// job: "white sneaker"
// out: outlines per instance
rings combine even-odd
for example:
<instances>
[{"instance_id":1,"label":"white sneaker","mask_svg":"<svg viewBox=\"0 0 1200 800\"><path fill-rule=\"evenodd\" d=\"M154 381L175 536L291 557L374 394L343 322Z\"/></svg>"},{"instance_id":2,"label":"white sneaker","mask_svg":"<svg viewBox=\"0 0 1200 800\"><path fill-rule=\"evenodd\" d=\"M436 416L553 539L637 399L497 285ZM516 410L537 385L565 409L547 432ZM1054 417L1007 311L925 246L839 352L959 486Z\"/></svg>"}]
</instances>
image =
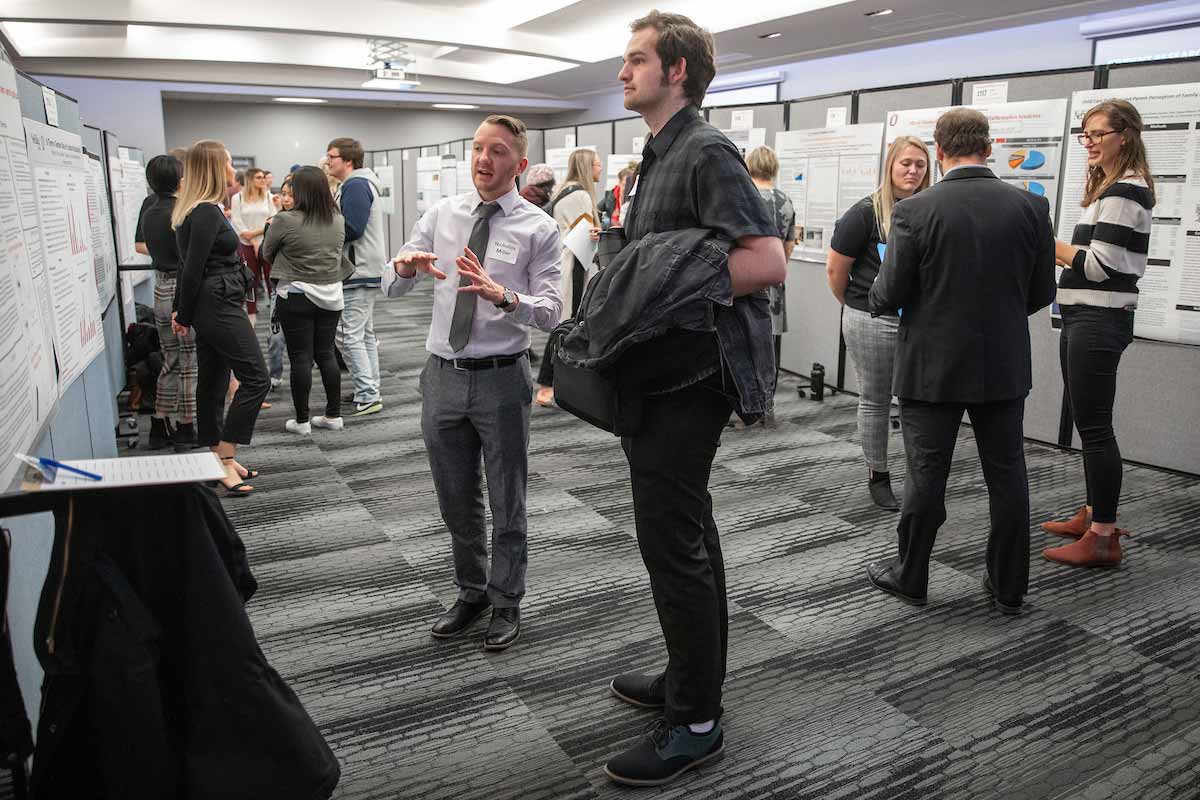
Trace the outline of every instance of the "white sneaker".
<instances>
[{"instance_id":1,"label":"white sneaker","mask_svg":"<svg viewBox=\"0 0 1200 800\"><path fill-rule=\"evenodd\" d=\"M320 415L315 415L309 418L312 426L320 428L324 428L332 430L344 430L344 421L342 417L331 418Z\"/></svg>"},{"instance_id":2,"label":"white sneaker","mask_svg":"<svg viewBox=\"0 0 1200 800\"><path fill-rule=\"evenodd\" d=\"M298 423L295 419L288 419L285 424L286 431L301 435L309 435L311 432L311 422Z\"/></svg>"},{"instance_id":3,"label":"white sneaker","mask_svg":"<svg viewBox=\"0 0 1200 800\"><path fill-rule=\"evenodd\" d=\"M283 379L281 378L276 378L272 377L270 380L270 388L273 390L277 388L282 385Z\"/></svg>"}]
</instances>

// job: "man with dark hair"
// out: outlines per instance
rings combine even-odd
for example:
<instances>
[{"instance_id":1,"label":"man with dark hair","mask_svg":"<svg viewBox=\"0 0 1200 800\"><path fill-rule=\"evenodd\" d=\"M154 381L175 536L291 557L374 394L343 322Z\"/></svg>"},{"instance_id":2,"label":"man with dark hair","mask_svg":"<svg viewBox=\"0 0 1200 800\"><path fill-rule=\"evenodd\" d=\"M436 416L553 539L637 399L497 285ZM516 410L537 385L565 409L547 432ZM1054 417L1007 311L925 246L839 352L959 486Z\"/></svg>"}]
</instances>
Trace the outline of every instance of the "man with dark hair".
<instances>
[{"instance_id":1,"label":"man with dark hair","mask_svg":"<svg viewBox=\"0 0 1200 800\"><path fill-rule=\"evenodd\" d=\"M902 310L895 360L893 391L898 398L907 460L907 484L898 527L899 556L866 567L872 585L912 605L926 605L930 557L937 531L946 518L944 496L959 426L964 410L970 417L990 500L990 526L983 588L1001 613L1019 614L1028 583L1029 527L1028 483L1023 450L1023 408L1032 381L1028 317L1054 299L1054 242L1047 199L1002 182L985 166L992 149L987 118L977 110L959 107L944 114L936 125L937 156L945 177L936 185L896 204L885 260L868 298L872 315Z\"/></svg>"},{"instance_id":2,"label":"man with dark hair","mask_svg":"<svg viewBox=\"0 0 1200 800\"><path fill-rule=\"evenodd\" d=\"M382 206L377 201L380 195L380 180L372 170L364 167L364 148L358 140L342 137L329 142L326 153L329 174L341 181L335 196L345 221L344 255L355 267L353 274L343 282L344 307L337 331L337 346L348 364L354 387L352 399L355 408L348 416L357 417L377 413L382 410L377 343L373 328L373 310L387 257Z\"/></svg>"},{"instance_id":3,"label":"man with dark hair","mask_svg":"<svg viewBox=\"0 0 1200 800\"><path fill-rule=\"evenodd\" d=\"M624 107L640 113L651 132L643 150L637 180L621 213L627 241L635 244L646 237L699 228L728 247L729 306L712 302L712 324L675 328L626 350L617 367L621 375L648 376L622 397L623 404L640 406L640 421L621 440L629 464L638 544L647 569L669 656L666 672L653 676L626 674L615 677L610 687L615 697L638 706L664 710L637 745L609 761L605 771L614 781L637 786L661 785L723 753L721 695L726 666L728 625L724 565L708 484L720 436L733 409L750 422L768 411L776 376L765 287L784 281L786 267L781 241L738 151L728 139L702 119L699 106L715 73L713 37L685 16L654 12L634 23L618 78L624 85Z\"/></svg>"},{"instance_id":4,"label":"man with dark hair","mask_svg":"<svg viewBox=\"0 0 1200 800\"><path fill-rule=\"evenodd\" d=\"M430 354L420 378L422 431L441 514L451 537L457 600L433 625L431 634L440 640L459 636L491 609L491 620L483 641L485 650L502 651L516 642L521 633L519 604L524 595L528 555L526 505L530 411L532 399L529 361L530 327L548 332L559 322L562 306L559 289L561 243L556 222L517 193L514 179L527 168L525 123L510 116L490 116L477 128L472 141L471 165L473 188L444 198L423 214L383 279L383 293L393 297L405 294L426 274L435 278L432 321L425 347ZM481 473L486 473L492 524L490 570Z\"/></svg>"}]
</instances>

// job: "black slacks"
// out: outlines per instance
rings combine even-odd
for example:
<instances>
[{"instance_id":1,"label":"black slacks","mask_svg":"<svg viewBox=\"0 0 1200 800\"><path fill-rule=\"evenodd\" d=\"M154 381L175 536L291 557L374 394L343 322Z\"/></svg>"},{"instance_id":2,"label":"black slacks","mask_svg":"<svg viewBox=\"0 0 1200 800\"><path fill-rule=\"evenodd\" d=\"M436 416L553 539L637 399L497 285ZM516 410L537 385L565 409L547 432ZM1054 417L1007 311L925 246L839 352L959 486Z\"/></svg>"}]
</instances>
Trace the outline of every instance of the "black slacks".
<instances>
[{"instance_id":1,"label":"black slacks","mask_svg":"<svg viewBox=\"0 0 1200 800\"><path fill-rule=\"evenodd\" d=\"M629 463L638 543L647 570L669 657L666 673L666 717L674 724L700 723L720 716L728 637L728 619L724 563L707 484L723 428L733 408L728 398L707 386L721 381L719 375L703 383L667 394L644 398L642 422L636 434L621 439Z\"/></svg>"},{"instance_id":2,"label":"black slacks","mask_svg":"<svg viewBox=\"0 0 1200 800\"><path fill-rule=\"evenodd\" d=\"M997 596L1007 601L1022 598L1028 589L1029 557L1029 490L1023 447L1023 422L1024 396L1010 400L976 405L931 403L900 399L900 414L906 452L908 474L898 529L899 553L897 572L903 592L916 596L926 596L930 558L936 534L946 518L944 498L959 426L964 410L971 420L989 496L990 526L987 547L987 569Z\"/></svg>"},{"instance_id":3,"label":"black slacks","mask_svg":"<svg viewBox=\"0 0 1200 800\"><path fill-rule=\"evenodd\" d=\"M1065 304L1061 308L1063 323L1060 339L1060 360L1068 406L1081 438L1087 490L1087 504L1093 507L1092 519L1099 523L1115 523L1123 477L1122 458L1112 423L1118 367L1123 353L1133 339L1134 312L1130 310Z\"/></svg>"},{"instance_id":4,"label":"black slacks","mask_svg":"<svg viewBox=\"0 0 1200 800\"><path fill-rule=\"evenodd\" d=\"M341 417L340 373L334 353L335 336L341 315L341 311L332 311L318 307L305 294L292 290L284 297L276 296L277 311L291 365L290 386L298 423L308 422L310 415L309 397L312 383L312 366L314 359L320 372L326 397L325 416L331 418Z\"/></svg>"},{"instance_id":5,"label":"black slacks","mask_svg":"<svg viewBox=\"0 0 1200 800\"><path fill-rule=\"evenodd\" d=\"M245 288L240 274L231 272L204 276L192 323L195 330L198 373L197 384L197 444L211 447L221 441L243 444L250 442L259 411L270 386L268 373L261 349L244 307ZM225 402L231 371L240 384L225 415Z\"/></svg>"}]
</instances>

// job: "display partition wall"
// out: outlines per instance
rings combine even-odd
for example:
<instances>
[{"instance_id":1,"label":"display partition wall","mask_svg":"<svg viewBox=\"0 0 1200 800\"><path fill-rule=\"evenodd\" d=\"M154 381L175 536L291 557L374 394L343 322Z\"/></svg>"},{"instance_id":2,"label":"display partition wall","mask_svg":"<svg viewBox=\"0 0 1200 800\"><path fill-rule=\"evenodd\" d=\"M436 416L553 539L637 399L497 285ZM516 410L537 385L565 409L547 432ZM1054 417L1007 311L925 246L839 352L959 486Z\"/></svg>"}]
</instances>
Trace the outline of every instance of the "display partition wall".
<instances>
[{"instance_id":1,"label":"display partition wall","mask_svg":"<svg viewBox=\"0 0 1200 800\"><path fill-rule=\"evenodd\" d=\"M977 84L1005 82L1008 102L1071 98L1073 92L1094 89L1200 82L1200 58L1024 73L963 77L919 84L885 87L750 105L704 109L705 117L718 128L730 129L736 112L752 112L752 127L765 129L765 143L774 147L776 133L825 127L831 109L844 110L846 124L885 122L890 111L970 104ZM1117 433L1125 459L1164 468L1200 474L1200 361L1200 347L1137 338L1122 359L1115 414ZM781 368L801 376L809 375L815 363L824 366L826 384L854 394L859 388L841 336L841 308L828 289L824 263L794 257L788 266L787 303L789 330L783 340ZM1025 431L1028 438L1067 447L1077 445L1066 411L1058 353L1059 336L1046 309L1029 318L1033 364L1033 388L1026 404ZM566 147L568 141L595 148L605 165L610 154L639 152L633 145L649 133L643 121L637 116L581 125L529 130L529 163L544 161L546 150ZM400 243L416 221L416 157L450 152L459 158L470 157L469 139L388 152L397 166L396 185L402 189L390 230L392 241Z\"/></svg>"}]
</instances>

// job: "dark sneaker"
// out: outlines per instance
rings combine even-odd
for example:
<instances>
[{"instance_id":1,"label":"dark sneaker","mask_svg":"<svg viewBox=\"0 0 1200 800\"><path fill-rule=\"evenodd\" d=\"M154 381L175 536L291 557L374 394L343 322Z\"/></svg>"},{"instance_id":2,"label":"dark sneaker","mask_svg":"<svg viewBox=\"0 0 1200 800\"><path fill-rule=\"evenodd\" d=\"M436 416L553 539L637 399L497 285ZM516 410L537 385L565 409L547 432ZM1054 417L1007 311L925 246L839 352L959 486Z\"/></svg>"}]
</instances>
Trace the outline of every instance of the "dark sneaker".
<instances>
[{"instance_id":1,"label":"dark sneaker","mask_svg":"<svg viewBox=\"0 0 1200 800\"><path fill-rule=\"evenodd\" d=\"M382 410L383 404L381 400L377 400L360 403L355 403L355 411L349 415L355 417L360 417L378 413Z\"/></svg>"},{"instance_id":2,"label":"dark sneaker","mask_svg":"<svg viewBox=\"0 0 1200 800\"><path fill-rule=\"evenodd\" d=\"M644 708L661 708L665 706L665 672L654 676L637 673L627 673L615 677L610 684L610 691L617 698L632 705Z\"/></svg>"},{"instance_id":3,"label":"dark sneaker","mask_svg":"<svg viewBox=\"0 0 1200 800\"><path fill-rule=\"evenodd\" d=\"M1001 599L996 594L990 579L990 575L985 574L983 581L983 589L992 601L995 608L1003 614L1016 616L1021 614L1022 601L1021 598L1015 598Z\"/></svg>"},{"instance_id":4,"label":"dark sneaker","mask_svg":"<svg viewBox=\"0 0 1200 800\"><path fill-rule=\"evenodd\" d=\"M147 449L154 450L164 449L173 445L173 437L166 420L162 418L152 418Z\"/></svg>"},{"instance_id":5,"label":"dark sneaker","mask_svg":"<svg viewBox=\"0 0 1200 800\"><path fill-rule=\"evenodd\" d=\"M653 722L638 742L630 749L609 761L605 767L606 774L617 783L633 786L659 786L670 782L685 772L720 757L723 752L723 733L719 721L708 734L693 734L687 725L672 725L663 717Z\"/></svg>"}]
</instances>

